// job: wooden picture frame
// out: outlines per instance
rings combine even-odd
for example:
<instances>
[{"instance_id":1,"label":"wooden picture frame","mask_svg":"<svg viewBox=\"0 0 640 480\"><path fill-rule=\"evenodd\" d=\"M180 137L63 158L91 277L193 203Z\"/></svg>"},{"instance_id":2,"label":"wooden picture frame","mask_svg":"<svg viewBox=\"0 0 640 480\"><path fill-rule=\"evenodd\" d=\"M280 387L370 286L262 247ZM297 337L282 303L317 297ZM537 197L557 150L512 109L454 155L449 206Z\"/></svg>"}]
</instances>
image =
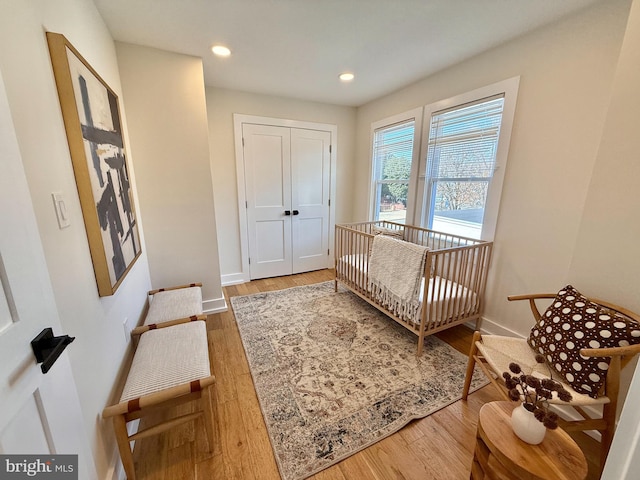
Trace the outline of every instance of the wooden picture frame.
<instances>
[{"instance_id":1,"label":"wooden picture frame","mask_svg":"<svg viewBox=\"0 0 640 480\"><path fill-rule=\"evenodd\" d=\"M125 156L118 97L62 34L47 32L47 40L78 192L96 280L99 296L112 296L141 253L141 247L131 185Z\"/></svg>"}]
</instances>

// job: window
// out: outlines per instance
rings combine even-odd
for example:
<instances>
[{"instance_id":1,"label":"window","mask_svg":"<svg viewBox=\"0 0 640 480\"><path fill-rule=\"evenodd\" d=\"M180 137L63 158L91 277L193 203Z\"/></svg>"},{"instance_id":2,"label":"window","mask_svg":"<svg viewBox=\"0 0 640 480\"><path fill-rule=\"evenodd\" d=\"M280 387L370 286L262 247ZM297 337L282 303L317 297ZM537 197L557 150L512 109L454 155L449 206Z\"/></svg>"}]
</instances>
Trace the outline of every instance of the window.
<instances>
[{"instance_id":1,"label":"window","mask_svg":"<svg viewBox=\"0 0 640 480\"><path fill-rule=\"evenodd\" d=\"M492 240L495 232L517 94L519 78L515 77L495 84L425 106L423 118L424 132L420 124L420 109L372 124L373 193L372 198L372 218L376 220L390 220L419 225L435 230L468 237Z\"/></svg>"},{"instance_id":2,"label":"window","mask_svg":"<svg viewBox=\"0 0 640 480\"><path fill-rule=\"evenodd\" d=\"M372 217L376 220L387 220L402 223L406 222L410 192L414 189L412 179L417 176L418 149L413 147L419 144L417 137L421 129L421 123L422 109L417 109L379 122L373 126L372 156L373 174Z\"/></svg>"},{"instance_id":3,"label":"window","mask_svg":"<svg viewBox=\"0 0 640 480\"><path fill-rule=\"evenodd\" d=\"M494 97L432 113L427 146L426 204L425 217L422 223L429 229L475 238L481 238L488 188L496 165L496 156L504 104L504 93Z\"/></svg>"}]
</instances>

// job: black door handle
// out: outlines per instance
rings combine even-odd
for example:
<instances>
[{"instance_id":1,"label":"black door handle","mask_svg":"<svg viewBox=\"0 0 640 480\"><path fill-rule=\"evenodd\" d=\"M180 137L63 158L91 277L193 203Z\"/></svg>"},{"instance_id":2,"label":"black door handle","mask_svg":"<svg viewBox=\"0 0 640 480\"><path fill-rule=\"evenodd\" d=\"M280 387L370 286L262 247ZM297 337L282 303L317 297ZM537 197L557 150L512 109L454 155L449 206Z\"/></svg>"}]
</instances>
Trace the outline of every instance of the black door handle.
<instances>
[{"instance_id":1,"label":"black door handle","mask_svg":"<svg viewBox=\"0 0 640 480\"><path fill-rule=\"evenodd\" d=\"M299 213L299 211L297 210L293 210L293 215L298 215Z\"/></svg>"},{"instance_id":2,"label":"black door handle","mask_svg":"<svg viewBox=\"0 0 640 480\"><path fill-rule=\"evenodd\" d=\"M45 328L31 341L31 345L38 364L42 362L41 369L42 373L46 374L61 354L69 344L75 340L75 337L71 337L67 335L61 336L54 336L51 328Z\"/></svg>"},{"instance_id":3,"label":"black door handle","mask_svg":"<svg viewBox=\"0 0 640 480\"><path fill-rule=\"evenodd\" d=\"M286 210L285 209L284 214L288 216L291 215L291 211L290 210Z\"/></svg>"}]
</instances>

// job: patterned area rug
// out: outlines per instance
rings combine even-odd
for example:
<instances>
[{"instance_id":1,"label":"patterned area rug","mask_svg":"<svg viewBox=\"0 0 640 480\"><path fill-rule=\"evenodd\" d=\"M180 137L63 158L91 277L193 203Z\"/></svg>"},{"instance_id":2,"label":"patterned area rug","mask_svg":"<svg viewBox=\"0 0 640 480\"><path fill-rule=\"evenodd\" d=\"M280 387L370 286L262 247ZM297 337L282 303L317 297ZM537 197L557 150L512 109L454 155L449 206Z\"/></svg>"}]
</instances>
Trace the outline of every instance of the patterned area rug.
<instances>
[{"instance_id":1,"label":"patterned area rug","mask_svg":"<svg viewBox=\"0 0 640 480\"><path fill-rule=\"evenodd\" d=\"M272 292L230 298L249 363L254 383L282 478L286 480L302 479L330 466L397 431L413 419L425 417L461 398L467 358L445 343L432 336L426 339L423 357L416 358L417 337L348 291L334 292L333 281ZM473 391L488 382L480 380L471 385Z\"/></svg>"}]
</instances>

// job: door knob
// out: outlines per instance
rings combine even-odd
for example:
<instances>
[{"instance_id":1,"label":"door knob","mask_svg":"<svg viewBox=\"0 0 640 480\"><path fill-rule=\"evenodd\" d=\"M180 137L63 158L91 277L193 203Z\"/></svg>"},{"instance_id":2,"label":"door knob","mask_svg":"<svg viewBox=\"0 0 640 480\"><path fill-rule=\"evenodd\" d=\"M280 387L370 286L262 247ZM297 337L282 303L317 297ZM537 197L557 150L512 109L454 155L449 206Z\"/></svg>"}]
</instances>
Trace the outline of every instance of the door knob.
<instances>
[{"instance_id":1,"label":"door knob","mask_svg":"<svg viewBox=\"0 0 640 480\"><path fill-rule=\"evenodd\" d=\"M293 210L293 215L298 215L299 213L299 211L297 210Z\"/></svg>"},{"instance_id":2,"label":"door knob","mask_svg":"<svg viewBox=\"0 0 640 480\"><path fill-rule=\"evenodd\" d=\"M291 215L291 211L290 210L286 210L285 209L284 214L288 216Z\"/></svg>"}]
</instances>

